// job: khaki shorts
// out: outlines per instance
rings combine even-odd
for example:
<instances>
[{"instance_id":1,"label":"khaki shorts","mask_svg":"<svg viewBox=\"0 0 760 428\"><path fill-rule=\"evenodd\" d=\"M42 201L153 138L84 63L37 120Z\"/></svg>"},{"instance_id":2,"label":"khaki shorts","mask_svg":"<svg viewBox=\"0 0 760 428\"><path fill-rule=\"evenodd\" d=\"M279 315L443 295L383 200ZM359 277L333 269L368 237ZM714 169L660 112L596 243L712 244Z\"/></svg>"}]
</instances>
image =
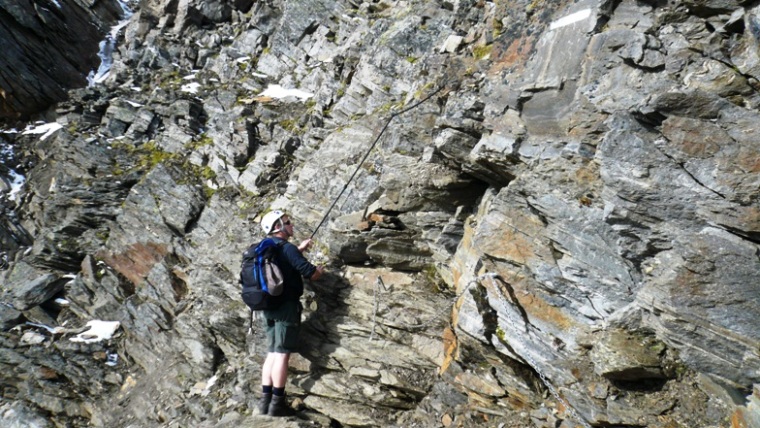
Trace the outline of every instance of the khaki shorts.
<instances>
[{"instance_id":1,"label":"khaki shorts","mask_svg":"<svg viewBox=\"0 0 760 428\"><path fill-rule=\"evenodd\" d=\"M279 308L268 310L264 310L263 314L266 324L267 348L268 352L281 353L293 353L298 351L302 307L300 301L286 301Z\"/></svg>"}]
</instances>

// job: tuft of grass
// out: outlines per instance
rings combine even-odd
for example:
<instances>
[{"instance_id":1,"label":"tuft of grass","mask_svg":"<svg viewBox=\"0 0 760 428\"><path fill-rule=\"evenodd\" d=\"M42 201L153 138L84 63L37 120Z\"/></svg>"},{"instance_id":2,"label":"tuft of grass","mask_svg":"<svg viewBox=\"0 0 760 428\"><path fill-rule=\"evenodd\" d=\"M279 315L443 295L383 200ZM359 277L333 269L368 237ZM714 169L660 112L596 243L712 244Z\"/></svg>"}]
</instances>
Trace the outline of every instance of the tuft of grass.
<instances>
[{"instance_id":1,"label":"tuft of grass","mask_svg":"<svg viewBox=\"0 0 760 428\"><path fill-rule=\"evenodd\" d=\"M414 98L416 99L420 99L425 95L426 95L428 91L434 88L435 84L433 82L429 82L423 86L414 93Z\"/></svg>"},{"instance_id":2,"label":"tuft of grass","mask_svg":"<svg viewBox=\"0 0 760 428\"><path fill-rule=\"evenodd\" d=\"M501 342L505 343L507 342L506 337L506 333L501 327L497 327L495 333L495 334Z\"/></svg>"},{"instance_id":3,"label":"tuft of grass","mask_svg":"<svg viewBox=\"0 0 760 428\"><path fill-rule=\"evenodd\" d=\"M287 131L293 134L300 134L304 132L298 125L298 121L294 119L286 119L278 122L281 127Z\"/></svg>"},{"instance_id":4,"label":"tuft of grass","mask_svg":"<svg viewBox=\"0 0 760 428\"><path fill-rule=\"evenodd\" d=\"M151 169L160 163L163 163L179 159L179 155L163 151L153 140L152 140L136 148L139 158L138 165L147 169Z\"/></svg>"},{"instance_id":5,"label":"tuft of grass","mask_svg":"<svg viewBox=\"0 0 760 428\"><path fill-rule=\"evenodd\" d=\"M474 47L472 51L473 55L476 59L481 60L486 58L489 57L493 47L492 43L487 45Z\"/></svg>"},{"instance_id":6,"label":"tuft of grass","mask_svg":"<svg viewBox=\"0 0 760 428\"><path fill-rule=\"evenodd\" d=\"M200 148L205 146L209 146L213 145L214 141L210 136L204 133L197 136L197 138L187 144L186 144L185 148L192 150L196 150Z\"/></svg>"},{"instance_id":7,"label":"tuft of grass","mask_svg":"<svg viewBox=\"0 0 760 428\"><path fill-rule=\"evenodd\" d=\"M494 19L493 24L493 29L492 34L494 39L498 38L502 33L503 31L503 23L500 21L502 20Z\"/></svg>"}]
</instances>

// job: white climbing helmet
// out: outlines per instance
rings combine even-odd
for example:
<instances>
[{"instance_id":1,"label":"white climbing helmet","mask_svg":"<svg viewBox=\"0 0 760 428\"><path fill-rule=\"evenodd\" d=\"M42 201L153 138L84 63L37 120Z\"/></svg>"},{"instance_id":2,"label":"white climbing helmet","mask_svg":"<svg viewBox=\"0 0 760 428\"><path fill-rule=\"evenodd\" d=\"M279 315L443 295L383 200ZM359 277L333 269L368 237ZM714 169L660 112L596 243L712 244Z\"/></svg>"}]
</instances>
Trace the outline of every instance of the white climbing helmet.
<instances>
[{"instance_id":1,"label":"white climbing helmet","mask_svg":"<svg viewBox=\"0 0 760 428\"><path fill-rule=\"evenodd\" d=\"M268 235L271 233L279 231L279 228L275 228L276 223L280 220L280 218L286 215L285 211L279 210L275 210L268 213L262 218L261 222L261 226L264 232Z\"/></svg>"}]
</instances>

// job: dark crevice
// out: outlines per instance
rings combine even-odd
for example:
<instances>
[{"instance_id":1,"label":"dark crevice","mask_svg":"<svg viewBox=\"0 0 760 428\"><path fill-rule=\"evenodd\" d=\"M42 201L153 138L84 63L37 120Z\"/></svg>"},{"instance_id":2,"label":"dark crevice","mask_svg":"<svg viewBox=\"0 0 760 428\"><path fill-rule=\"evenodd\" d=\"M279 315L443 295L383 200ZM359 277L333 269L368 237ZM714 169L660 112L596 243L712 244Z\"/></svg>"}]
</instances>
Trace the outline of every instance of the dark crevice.
<instances>
[{"instance_id":1,"label":"dark crevice","mask_svg":"<svg viewBox=\"0 0 760 428\"><path fill-rule=\"evenodd\" d=\"M589 304L594 311L595 313L599 315L600 319L605 320L606 317L596 308L592 300L587 296L585 296ZM591 319L594 319L586 315L584 315L588 318Z\"/></svg>"},{"instance_id":2,"label":"dark crevice","mask_svg":"<svg viewBox=\"0 0 760 428\"><path fill-rule=\"evenodd\" d=\"M597 20L593 33L595 34L603 32L615 11L622 1L623 0L603 0L599 6L600 13Z\"/></svg>"},{"instance_id":3,"label":"dark crevice","mask_svg":"<svg viewBox=\"0 0 760 428\"><path fill-rule=\"evenodd\" d=\"M662 391L667 383L669 379L638 379L629 381L619 380L610 380L610 383L620 390L631 391L651 393Z\"/></svg>"},{"instance_id":4,"label":"dark crevice","mask_svg":"<svg viewBox=\"0 0 760 428\"><path fill-rule=\"evenodd\" d=\"M48 300L38 306L53 319L57 319L62 309L60 305L55 302L56 299L61 298L65 298L65 290L62 290Z\"/></svg>"},{"instance_id":5,"label":"dark crevice","mask_svg":"<svg viewBox=\"0 0 760 428\"><path fill-rule=\"evenodd\" d=\"M498 340L511 354L519 356L520 355L497 331L498 316L495 310L488 305L487 297L484 288L478 288L470 291L478 308L478 312L483 316L483 324L485 328L484 335L489 342L493 343L494 340ZM515 375L524 381L526 385L530 385L535 392L540 395L544 395L548 392L543 384L540 380L539 374L528 364L523 361L508 357L500 352L495 354L503 363L514 371ZM469 359L473 361L479 361L483 359L472 355L470 359L465 353L460 360L464 362Z\"/></svg>"},{"instance_id":6,"label":"dark crevice","mask_svg":"<svg viewBox=\"0 0 760 428\"><path fill-rule=\"evenodd\" d=\"M663 123L668 117L664 114L656 110L648 111L643 111L639 110L631 113L634 119L635 119L643 126L649 130L654 130L661 127Z\"/></svg>"},{"instance_id":7,"label":"dark crevice","mask_svg":"<svg viewBox=\"0 0 760 428\"><path fill-rule=\"evenodd\" d=\"M119 288L124 294L125 298L123 303L125 304L132 299L137 299L140 297L136 295L136 287L134 283L133 283L122 274L119 272L114 270L109 266L105 265L112 273L117 280L117 284Z\"/></svg>"},{"instance_id":8,"label":"dark crevice","mask_svg":"<svg viewBox=\"0 0 760 428\"><path fill-rule=\"evenodd\" d=\"M665 64L660 65L652 67L645 66L636 62L629 58L622 58L623 63L635 69L643 70L643 71L651 73L657 73L662 72L665 68Z\"/></svg>"},{"instance_id":9,"label":"dark crevice","mask_svg":"<svg viewBox=\"0 0 760 428\"><path fill-rule=\"evenodd\" d=\"M698 179L685 167L685 163L677 160L672 156L662 150L658 149L660 153L661 153L669 159L675 164L677 165L698 184L705 189L709 190L709 191L723 199L727 199L726 196L712 189L703 183Z\"/></svg>"},{"instance_id":10,"label":"dark crevice","mask_svg":"<svg viewBox=\"0 0 760 428\"><path fill-rule=\"evenodd\" d=\"M446 129L452 129L457 131L468 135L478 140L482 137L482 133L476 131L470 128L460 127L449 126L445 127L441 127L438 132L440 132ZM472 120L476 120L478 119L474 119Z\"/></svg>"},{"instance_id":11,"label":"dark crevice","mask_svg":"<svg viewBox=\"0 0 760 428\"><path fill-rule=\"evenodd\" d=\"M505 286L503 287L509 296L512 304L520 315L524 323L526 333L530 333L529 327L537 328L531 324L526 310L522 307L517 298L514 289L511 284L499 276L494 277L499 280L497 281Z\"/></svg>"},{"instance_id":12,"label":"dark crevice","mask_svg":"<svg viewBox=\"0 0 760 428\"><path fill-rule=\"evenodd\" d=\"M548 226L550 223L547 219L545 215L537 208L533 205L526 199L526 204L529 211L539 219L544 227Z\"/></svg>"},{"instance_id":13,"label":"dark crevice","mask_svg":"<svg viewBox=\"0 0 760 428\"><path fill-rule=\"evenodd\" d=\"M308 36L313 34L317 30L319 26L319 22L313 21L315 22L310 23L308 27L304 29L304 30L295 44L297 46L301 43L304 38Z\"/></svg>"},{"instance_id":14,"label":"dark crevice","mask_svg":"<svg viewBox=\"0 0 760 428\"><path fill-rule=\"evenodd\" d=\"M506 340L502 340L497 332L498 326L498 314L496 310L490 306L487 298L487 294L484 288L480 287L475 287L470 289L470 294L471 294L480 314L483 319L484 335L489 342L492 342L495 337L507 348L509 352L515 355L520 355L516 351Z\"/></svg>"},{"instance_id":15,"label":"dark crevice","mask_svg":"<svg viewBox=\"0 0 760 428\"><path fill-rule=\"evenodd\" d=\"M227 362L227 358L222 349L218 346L213 346L212 349L213 354L212 361L212 367L211 369L212 373L216 373L220 368L223 364Z\"/></svg>"},{"instance_id":16,"label":"dark crevice","mask_svg":"<svg viewBox=\"0 0 760 428\"><path fill-rule=\"evenodd\" d=\"M760 245L760 232L747 231L734 228L721 224L715 225L729 233L741 239Z\"/></svg>"},{"instance_id":17,"label":"dark crevice","mask_svg":"<svg viewBox=\"0 0 760 428\"><path fill-rule=\"evenodd\" d=\"M246 121L245 126L245 130L248 137L248 146L246 149L246 157L247 155L246 164L250 161L256 153L256 152L263 143L261 136L259 132L259 119L254 119L256 120Z\"/></svg>"},{"instance_id":18,"label":"dark crevice","mask_svg":"<svg viewBox=\"0 0 760 428\"><path fill-rule=\"evenodd\" d=\"M181 233L178 231L174 230L167 223L167 227L170 227L174 233L177 233L177 236L186 236L190 234L195 229L203 214L206 208L206 204L204 203L193 217L189 219L185 226L185 229L183 233Z\"/></svg>"},{"instance_id":19,"label":"dark crevice","mask_svg":"<svg viewBox=\"0 0 760 428\"><path fill-rule=\"evenodd\" d=\"M187 294L189 290L186 282L175 274L174 271L170 271L170 280L172 289L174 294L174 298L175 302L180 302Z\"/></svg>"}]
</instances>

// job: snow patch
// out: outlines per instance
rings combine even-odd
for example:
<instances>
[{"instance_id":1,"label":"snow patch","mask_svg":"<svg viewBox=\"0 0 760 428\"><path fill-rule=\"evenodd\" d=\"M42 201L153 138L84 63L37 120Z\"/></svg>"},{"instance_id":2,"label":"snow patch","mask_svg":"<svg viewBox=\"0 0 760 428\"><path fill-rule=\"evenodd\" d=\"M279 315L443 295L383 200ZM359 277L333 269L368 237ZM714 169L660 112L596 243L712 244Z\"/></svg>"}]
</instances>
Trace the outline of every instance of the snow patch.
<instances>
[{"instance_id":1,"label":"snow patch","mask_svg":"<svg viewBox=\"0 0 760 428\"><path fill-rule=\"evenodd\" d=\"M8 197L9 200L14 201L16 200L16 196L21 190L25 182L25 176L16 172L15 170L9 169L8 173L12 181L10 182L11 188Z\"/></svg>"},{"instance_id":2,"label":"snow patch","mask_svg":"<svg viewBox=\"0 0 760 428\"><path fill-rule=\"evenodd\" d=\"M114 52L119 31L129 23L129 19L133 13L129 8L125 0L118 0L123 12L123 19L114 26L104 40L99 43L99 50L98 55L101 61L97 71L90 71L87 77L88 82L88 86L92 86L98 83L102 83L109 76L113 62L112 56Z\"/></svg>"},{"instance_id":3,"label":"snow patch","mask_svg":"<svg viewBox=\"0 0 760 428\"><path fill-rule=\"evenodd\" d=\"M55 123L45 123L41 125L31 128L27 129L21 133L23 135L36 134L45 134L40 137L40 141L44 141L46 139L51 135L63 127L61 124L53 122Z\"/></svg>"},{"instance_id":4,"label":"snow patch","mask_svg":"<svg viewBox=\"0 0 760 428\"><path fill-rule=\"evenodd\" d=\"M31 345L37 345L43 343L45 340L45 336L33 331L28 331L23 334L20 340L23 344L24 343Z\"/></svg>"},{"instance_id":5,"label":"snow patch","mask_svg":"<svg viewBox=\"0 0 760 428\"><path fill-rule=\"evenodd\" d=\"M211 377L211 378L204 382L198 382L191 388L190 393L191 396L196 395L200 395L204 397L210 393L212 387L213 387L219 378L215 375Z\"/></svg>"},{"instance_id":6,"label":"snow patch","mask_svg":"<svg viewBox=\"0 0 760 428\"><path fill-rule=\"evenodd\" d=\"M284 98L291 96L298 98L303 101L310 98L314 96L314 94L303 91L296 89L286 89L279 85L269 85L266 90L259 94L259 96L266 96L279 99Z\"/></svg>"},{"instance_id":7,"label":"snow patch","mask_svg":"<svg viewBox=\"0 0 760 428\"><path fill-rule=\"evenodd\" d=\"M90 327L90 329L77 335L77 336L70 338L71 341L76 342L93 343L109 339L112 337L115 332L120 326L120 322L116 321L109 321L93 320L85 324Z\"/></svg>"},{"instance_id":8,"label":"snow patch","mask_svg":"<svg viewBox=\"0 0 760 428\"><path fill-rule=\"evenodd\" d=\"M59 327L50 327L46 325L39 323L30 322L26 322L25 325L33 326L34 327L41 328L45 330L51 334L57 334L61 332L63 328Z\"/></svg>"},{"instance_id":9,"label":"snow patch","mask_svg":"<svg viewBox=\"0 0 760 428\"><path fill-rule=\"evenodd\" d=\"M197 82L191 82L193 83L186 84L182 86L180 90L183 92L191 93L196 94L199 88L200 88L201 84Z\"/></svg>"}]
</instances>

